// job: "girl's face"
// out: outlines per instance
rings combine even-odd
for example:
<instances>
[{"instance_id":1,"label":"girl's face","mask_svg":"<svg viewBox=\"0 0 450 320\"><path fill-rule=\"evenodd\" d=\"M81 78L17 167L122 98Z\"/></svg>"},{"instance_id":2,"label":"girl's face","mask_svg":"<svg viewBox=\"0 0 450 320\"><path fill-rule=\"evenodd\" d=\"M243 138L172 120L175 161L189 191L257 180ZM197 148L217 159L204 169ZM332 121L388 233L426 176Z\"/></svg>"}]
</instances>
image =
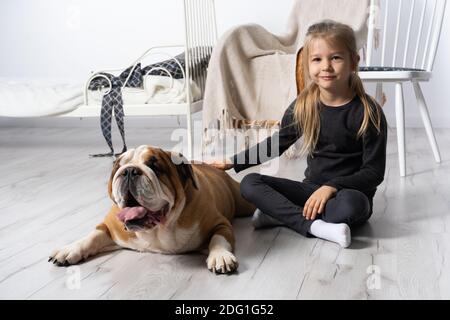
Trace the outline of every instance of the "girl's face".
<instances>
[{"instance_id":1,"label":"girl's face","mask_svg":"<svg viewBox=\"0 0 450 320\"><path fill-rule=\"evenodd\" d=\"M352 72L356 70L357 62L351 61L350 52L346 49L344 45L338 44L331 44L324 39L319 38L311 41L308 60L309 72L310 78L318 85L320 89L335 94L342 94L346 93L349 87L349 79Z\"/></svg>"}]
</instances>

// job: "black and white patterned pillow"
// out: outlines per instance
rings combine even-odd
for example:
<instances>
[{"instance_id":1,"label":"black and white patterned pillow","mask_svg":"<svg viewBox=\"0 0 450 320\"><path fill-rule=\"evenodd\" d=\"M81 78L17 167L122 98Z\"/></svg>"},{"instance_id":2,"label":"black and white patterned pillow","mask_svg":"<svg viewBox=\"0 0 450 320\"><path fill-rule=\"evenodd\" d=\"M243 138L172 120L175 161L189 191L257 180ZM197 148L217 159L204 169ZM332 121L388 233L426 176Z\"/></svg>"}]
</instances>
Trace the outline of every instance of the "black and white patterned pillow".
<instances>
[{"instance_id":1,"label":"black and white patterned pillow","mask_svg":"<svg viewBox=\"0 0 450 320\"><path fill-rule=\"evenodd\" d=\"M131 76L126 85L128 87L143 87L143 76L146 75L169 76L169 74L165 71L166 69L174 79L183 79L183 71L186 71L185 65L186 63L185 52L184 52L174 57L177 59L169 59L149 65L141 69L141 63L137 64L133 71L132 78ZM206 73L210 57L211 47L197 47L190 50L191 62L190 70L191 78L195 81L197 76ZM132 67L129 67L117 77L107 73L100 73L108 78L112 83L114 87L121 86L128 76ZM90 83L88 89L91 90L95 90L109 87L109 84L107 80L101 77L96 77ZM164 68L164 70L159 69L151 70L155 68ZM195 69L198 72L194 72Z\"/></svg>"},{"instance_id":2,"label":"black and white patterned pillow","mask_svg":"<svg viewBox=\"0 0 450 320\"><path fill-rule=\"evenodd\" d=\"M426 71L422 69L407 68L397 67L389 67L373 66L369 66L367 67L359 67L359 71L361 72L381 71L385 72L392 71Z\"/></svg>"}]
</instances>

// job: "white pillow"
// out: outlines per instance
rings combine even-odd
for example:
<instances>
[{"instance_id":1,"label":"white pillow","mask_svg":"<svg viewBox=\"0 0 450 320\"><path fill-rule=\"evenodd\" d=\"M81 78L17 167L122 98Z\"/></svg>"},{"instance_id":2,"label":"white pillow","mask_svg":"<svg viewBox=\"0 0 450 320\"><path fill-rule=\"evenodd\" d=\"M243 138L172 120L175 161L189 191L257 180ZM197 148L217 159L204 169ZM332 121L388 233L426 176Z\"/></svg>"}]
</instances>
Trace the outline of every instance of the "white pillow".
<instances>
[{"instance_id":1,"label":"white pillow","mask_svg":"<svg viewBox=\"0 0 450 320\"><path fill-rule=\"evenodd\" d=\"M171 82L171 78L166 76L157 76L149 75L144 78L144 89L126 87L122 89L122 98L125 104L158 104L183 103L187 102L186 92L184 86L184 79L173 79L173 83ZM88 90L88 105L100 105L104 94L109 89L105 88L106 89L92 91ZM191 81L191 94L192 92L191 102L200 99L201 95L199 88L195 82Z\"/></svg>"}]
</instances>

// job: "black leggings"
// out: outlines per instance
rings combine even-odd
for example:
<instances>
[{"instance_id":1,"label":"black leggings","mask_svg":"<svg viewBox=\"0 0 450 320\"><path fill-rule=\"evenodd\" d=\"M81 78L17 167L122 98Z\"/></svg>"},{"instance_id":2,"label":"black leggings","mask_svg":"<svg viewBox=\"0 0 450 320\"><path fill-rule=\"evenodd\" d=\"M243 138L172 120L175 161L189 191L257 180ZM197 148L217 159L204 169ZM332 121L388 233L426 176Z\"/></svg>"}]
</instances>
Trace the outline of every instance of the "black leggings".
<instances>
[{"instance_id":1,"label":"black leggings","mask_svg":"<svg viewBox=\"0 0 450 320\"><path fill-rule=\"evenodd\" d=\"M308 199L320 186L309 182L300 182L287 179L258 174L259 173L250 173L242 179L240 186L241 195L247 200L252 203L264 213L278 220L286 226L290 228L304 236L310 236L309 229L314 220L306 220L302 214L304 204ZM331 223L345 223L352 227L362 224L368 220L372 213L372 199L369 200L365 194L359 191L352 189L340 189L335 196L327 201L324 212L315 217Z\"/></svg>"}]
</instances>

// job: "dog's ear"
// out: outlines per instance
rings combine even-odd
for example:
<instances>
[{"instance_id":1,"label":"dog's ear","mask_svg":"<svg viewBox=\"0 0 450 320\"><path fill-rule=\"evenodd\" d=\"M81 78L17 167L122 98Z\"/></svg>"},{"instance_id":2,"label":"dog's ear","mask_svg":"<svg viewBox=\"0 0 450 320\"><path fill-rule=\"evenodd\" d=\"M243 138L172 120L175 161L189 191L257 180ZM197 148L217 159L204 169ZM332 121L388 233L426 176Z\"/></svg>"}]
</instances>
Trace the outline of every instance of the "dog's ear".
<instances>
[{"instance_id":1,"label":"dog's ear","mask_svg":"<svg viewBox=\"0 0 450 320\"><path fill-rule=\"evenodd\" d=\"M110 178L108 184L108 190L109 196L114 203L115 203L114 197L113 197L112 193L112 189L113 179L115 174L119 168L120 166L120 157L117 157L114 162L113 164L111 173Z\"/></svg>"},{"instance_id":2,"label":"dog's ear","mask_svg":"<svg viewBox=\"0 0 450 320\"><path fill-rule=\"evenodd\" d=\"M180 179L182 183L183 187L185 187L188 181L191 180L194 187L194 188L198 189L197 180L194 172L193 171L192 166L188 160L180 153L175 153L173 152L170 154L171 160L175 166Z\"/></svg>"}]
</instances>

